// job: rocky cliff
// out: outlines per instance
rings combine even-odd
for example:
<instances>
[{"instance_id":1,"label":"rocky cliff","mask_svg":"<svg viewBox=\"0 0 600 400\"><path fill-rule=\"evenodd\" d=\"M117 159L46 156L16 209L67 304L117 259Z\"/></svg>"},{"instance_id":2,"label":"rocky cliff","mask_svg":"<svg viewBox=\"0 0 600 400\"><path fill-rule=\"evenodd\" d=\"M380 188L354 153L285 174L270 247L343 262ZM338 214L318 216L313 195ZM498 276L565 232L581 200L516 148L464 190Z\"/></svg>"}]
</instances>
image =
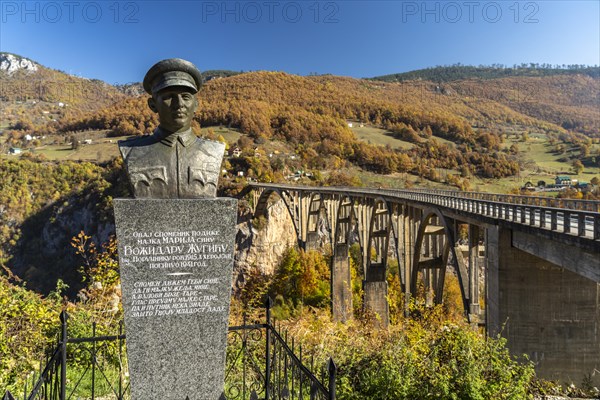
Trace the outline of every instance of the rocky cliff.
<instances>
[{"instance_id":1,"label":"rocky cliff","mask_svg":"<svg viewBox=\"0 0 600 400\"><path fill-rule=\"evenodd\" d=\"M234 288L242 287L244 283L244 277L248 270L256 269L265 274L273 274L283 254L289 247L297 245L297 237L290 216L284 204L281 200L272 205L269 209L266 223L258 228L254 226L249 212L242 212L238 226L238 231L236 239L236 246L234 270Z\"/></svg>"},{"instance_id":2,"label":"rocky cliff","mask_svg":"<svg viewBox=\"0 0 600 400\"><path fill-rule=\"evenodd\" d=\"M28 59L8 53L0 53L0 71L3 71L10 75L17 71L22 70L28 72L34 72L38 70L38 64Z\"/></svg>"}]
</instances>

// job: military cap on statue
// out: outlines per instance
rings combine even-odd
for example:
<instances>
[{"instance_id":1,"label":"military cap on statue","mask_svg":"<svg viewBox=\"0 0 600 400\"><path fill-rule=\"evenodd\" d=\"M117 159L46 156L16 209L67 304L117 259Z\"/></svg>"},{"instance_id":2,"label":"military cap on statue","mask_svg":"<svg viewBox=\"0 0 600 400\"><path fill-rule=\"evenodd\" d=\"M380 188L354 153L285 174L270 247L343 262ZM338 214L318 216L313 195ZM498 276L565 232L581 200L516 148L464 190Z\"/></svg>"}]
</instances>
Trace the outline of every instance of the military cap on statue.
<instances>
[{"instance_id":1,"label":"military cap on statue","mask_svg":"<svg viewBox=\"0 0 600 400\"><path fill-rule=\"evenodd\" d=\"M164 88L172 86L179 86L191 88L196 93L199 89L202 82L202 78L199 70L191 62L177 58L173 58L160 61L150 68L144 77L143 84L144 90L149 94L153 94Z\"/></svg>"}]
</instances>

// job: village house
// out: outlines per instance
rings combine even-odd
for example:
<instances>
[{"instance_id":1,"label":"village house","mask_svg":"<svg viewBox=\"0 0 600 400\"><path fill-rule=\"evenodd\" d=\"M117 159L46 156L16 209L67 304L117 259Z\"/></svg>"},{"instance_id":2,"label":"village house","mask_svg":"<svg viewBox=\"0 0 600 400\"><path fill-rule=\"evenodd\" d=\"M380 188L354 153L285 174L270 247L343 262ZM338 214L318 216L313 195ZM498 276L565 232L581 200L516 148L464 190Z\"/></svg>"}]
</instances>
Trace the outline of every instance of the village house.
<instances>
[{"instance_id":1,"label":"village house","mask_svg":"<svg viewBox=\"0 0 600 400\"><path fill-rule=\"evenodd\" d=\"M522 190L531 191L535 191L536 188L535 187L532 182L529 181L525 183L522 189Z\"/></svg>"},{"instance_id":2,"label":"village house","mask_svg":"<svg viewBox=\"0 0 600 400\"><path fill-rule=\"evenodd\" d=\"M562 175L558 175L555 179L555 184L558 186L570 186L572 185L572 181L570 176Z\"/></svg>"},{"instance_id":3,"label":"village house","mask_svg":"<svg viewBox=\"0 0 600 400\"><path fill-rule=\"evenodd\" d=\"M577 184L577 188L583 193L587 193L592 191L592 186L590 183L586 182L578 182Z\"/></svg>"}]
</instances>

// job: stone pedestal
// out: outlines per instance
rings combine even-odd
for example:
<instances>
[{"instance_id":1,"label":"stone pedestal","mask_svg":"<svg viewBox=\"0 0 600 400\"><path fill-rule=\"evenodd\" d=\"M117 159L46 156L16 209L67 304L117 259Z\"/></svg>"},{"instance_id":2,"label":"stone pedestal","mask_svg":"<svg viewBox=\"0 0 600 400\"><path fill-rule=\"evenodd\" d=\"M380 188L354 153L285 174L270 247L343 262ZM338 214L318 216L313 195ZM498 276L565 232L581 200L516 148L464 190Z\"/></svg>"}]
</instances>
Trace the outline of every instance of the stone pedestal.
<instances>
[{"instance_id":1,"label":"stone pedestal","mask_svg":"<svg viewBox=\"0 0 600 400\"><path fill-rule=\"evenodd\" d=\"M207 199L114 199L114 208L118 243L132 400L162 399L167 400L218 400L223 393L225 360L237 209L237 200L227 198Z\"/></svg>"}]
</instances>

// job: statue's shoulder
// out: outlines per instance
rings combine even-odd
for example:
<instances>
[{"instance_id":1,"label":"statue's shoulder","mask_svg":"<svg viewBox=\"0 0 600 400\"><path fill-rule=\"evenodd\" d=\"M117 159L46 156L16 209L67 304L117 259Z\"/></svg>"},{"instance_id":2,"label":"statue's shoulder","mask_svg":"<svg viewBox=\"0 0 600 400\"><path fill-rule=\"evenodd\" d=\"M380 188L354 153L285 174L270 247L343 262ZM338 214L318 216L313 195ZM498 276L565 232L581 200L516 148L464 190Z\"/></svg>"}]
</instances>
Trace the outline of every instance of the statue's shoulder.
<instances>
[{"instance_id":1,"label":"statue's shoulder","mask_svg":"<svg viewBox=\"0 0 600 400\"><path fill-rule=\"evenodd\" d=\"M119 140L118 143L119 147L134 147L150 143L155 141L153 135L151 134L143 134L145 135L131 137L124 140Z\"/></svg>"},{"instance_id":2,"label":"statue's shoulder","mask_svg":"<svg viewBox=\"0 0 600 400\"><path fill-rule=\"evenodd\" d=\"M129 153L136 147L141 147L150 145L156 142L154 136L149 134L145 134L145 135L133 137L123 140L118 140L118 146L123 158L126 158Z\"/></svg>"},{"instance_id":3,"label":"statue's shoulder","mask_svg":"<svg viewBox=\"0 0 600 400\"><path fill-rule=\"evenodd\" d=\"M221 142L203 138L197 138L197 142L203 149L216 156L222 157L224 153L226 145Z\"/></svg>"}]
</instances>

